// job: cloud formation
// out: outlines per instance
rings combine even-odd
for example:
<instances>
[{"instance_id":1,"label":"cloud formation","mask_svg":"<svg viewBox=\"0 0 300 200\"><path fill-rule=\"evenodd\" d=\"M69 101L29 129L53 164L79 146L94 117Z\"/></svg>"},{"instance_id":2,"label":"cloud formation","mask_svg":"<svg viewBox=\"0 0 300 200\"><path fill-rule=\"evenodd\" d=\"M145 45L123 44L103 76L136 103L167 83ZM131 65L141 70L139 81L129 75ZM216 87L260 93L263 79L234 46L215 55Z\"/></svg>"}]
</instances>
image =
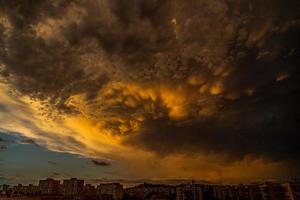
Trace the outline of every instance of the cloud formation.
<instances>
[{"instance_id":1,"label":"cloud formation","mask_svg":"<svg viewBox=\"0 0 300 200\"><path fill-rule=\"evenodd\" d=\"M106 161L92 160L91 161L92 163L97 166L109 166L112 164Z\"/></svg>"},{"instance_id":2,"label":"cloud formation","mask_svg":"<svg viewBox=\"0 0 300 200\"><path fill-rule=\"evenodd\" d=\"M256 157L262 165L277 162L299 166L298 158L300 153L297 142L299 138L299 69L300 23L299 0L237 1L213 0L185 1L151 0L143 1L137 0L123 1L119 0L49 1L42 0L37 2L12 0L0 2L0 43L1 79L8 91L19 98L23 98L30 108L25 111L34 115L38 113L39 117L19 123L31 130L25 133L36 141L46 143L50 149L83 154L85 156L120 159L117 154L121 152L127 156L132 150L150 152L162 159L169 156L180 155L207 155L207 160L212 155L220 155L228 163L244 162L250 155ZM16 102L9 105L0 103L0 113L13 112L11 107L24 109L24 102ZM55 130L40 124L46 120L54 121Z\"/></svg>"},{"instance_id":3,"label":"cloud formation","mask_svg":"<svg viewBox=\"0 0 300 200\"><path fill-rule=\"evenodd\" d=\"M21 143L19 144L24 144L37 145L35 141L33 139L27 138L28 139L23 139L17 142Z\"/></svg>"}]
</instances>

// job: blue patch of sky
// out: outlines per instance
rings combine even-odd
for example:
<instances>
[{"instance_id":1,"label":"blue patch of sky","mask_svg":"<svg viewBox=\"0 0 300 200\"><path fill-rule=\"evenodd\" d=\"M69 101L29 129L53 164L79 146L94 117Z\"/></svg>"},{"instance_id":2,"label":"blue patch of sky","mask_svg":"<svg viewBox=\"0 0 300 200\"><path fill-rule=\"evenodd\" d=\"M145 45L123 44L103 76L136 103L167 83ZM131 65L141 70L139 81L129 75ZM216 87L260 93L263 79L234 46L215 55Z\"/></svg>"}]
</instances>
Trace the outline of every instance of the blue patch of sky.
<instances>
[{"instance_id":1,"label":"blue patch of sky","mask_svg":"<svg viewBox=\"0 0 300 200\"><path fill-rule=\"evenodd\" d=\"M21 183L25 184L32 183L37 184L38 180L49 177L60 179L75 177L82 178L87 180L101 178L112 178L109 172L113 172L116 166L96 166L91 162L91 158L87 158L74 154L59 152L54 152L47 149L34 143L25 143L19 141L31 141L17 133L6 133L0 132L0 142L7 147L0 150L0 184L14 184Z\"/></svg>"}]
</instances>

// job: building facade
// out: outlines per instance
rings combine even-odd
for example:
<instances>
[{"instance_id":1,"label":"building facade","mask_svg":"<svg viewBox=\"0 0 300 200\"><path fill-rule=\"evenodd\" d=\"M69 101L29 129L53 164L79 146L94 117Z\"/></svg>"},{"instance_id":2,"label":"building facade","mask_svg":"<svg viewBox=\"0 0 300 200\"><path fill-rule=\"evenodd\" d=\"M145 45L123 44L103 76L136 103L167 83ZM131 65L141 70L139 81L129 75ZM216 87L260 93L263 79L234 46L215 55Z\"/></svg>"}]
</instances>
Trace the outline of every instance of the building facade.
<instances>
[{"instance_id":1,"label":"building facade","mask_svg":"<svg viewBox=\"0 0 300 200\"><path fill-rule=\"evenodd\" d=\"M97 186L97 194L101 196L110 196L115 200L121 199L123 195L123 186L119 183L108 183L106 184L101 184Z\"/></svg>"},{"instance_id":2,"label":"building facade","mask_svg":"<svg viewBox=\"0 0 300 200\"><path fill-rule=\"evenodd\" d=\"M72 179L64 180L63 183L62 187L63 195L66 196L79 196L84 194L84 180L80 180L75 178L70 178Z\"/></svg>"},{"instance_id":3,"label":"building facade","mask_svg":"<svg viewBox=\"0 0 300 200\"><path fill-rule=\"evenodd\" d=\"M39 187L42 195L59 195L60 193L60 181L58 180L56 180L49 178L45 180L40 180L39 183Z\"/></svg>"},{"instance_id":4,"label":"building facade","mask_svg":"<svg viewBox=\"0 0 300 200\"><path fill-rule=\"evenodd\" d=\"M191 183L193 184L191 184L181 185L176 187L176 200L202 200L203 198L202 193L202 189L200 185Z\"/></svg>"}]
</instances>

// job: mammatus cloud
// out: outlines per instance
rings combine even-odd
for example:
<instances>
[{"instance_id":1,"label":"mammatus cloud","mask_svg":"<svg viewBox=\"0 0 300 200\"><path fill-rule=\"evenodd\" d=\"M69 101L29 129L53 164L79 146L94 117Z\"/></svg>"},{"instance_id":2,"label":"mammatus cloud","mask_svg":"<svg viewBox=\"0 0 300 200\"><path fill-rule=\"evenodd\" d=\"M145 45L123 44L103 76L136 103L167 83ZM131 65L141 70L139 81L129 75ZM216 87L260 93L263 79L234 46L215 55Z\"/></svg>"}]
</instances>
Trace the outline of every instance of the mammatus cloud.
<instances>
[{"instance_id":1,"label":"mammatus cloud","mask_svg":"<svg viewBox=\"0 0 300 200\"><path fill-rule=\"evenodd\" d=\"M0 1L1 58L2 92L5 98L0 106L0 118L8 122L2 129L18 131L53 150L77 153L89 157L119 160L124 169L130 168L130 161L142 169L149 169L144 161L137 161L142 157L153 160L153 168L161 161L170 164L191 162L190 157L201 157L192 170L185 166L174 169L174 173L192 177L198 168L212 175L204 178L217 179L221 177L234 178L234 170L245 169L244 163L261 166L258 178L269 169L268 177L287 173L284 169L299 166L298 130L299 74L299 35L300 29L299 2L295 0L242 1L206 0L184 2L179 0L147 1L131 0L126 2L117 0L55 1L35 1ZM151 176L168 177L168 172L156 169ZM123 172L130 176L136 176L129 171ZM255 175L249 171L246 176L250 177ZM23 112L14 113L17 108ZM219 164L223 169L216 169Z\"/></svg>"}]
</instances>

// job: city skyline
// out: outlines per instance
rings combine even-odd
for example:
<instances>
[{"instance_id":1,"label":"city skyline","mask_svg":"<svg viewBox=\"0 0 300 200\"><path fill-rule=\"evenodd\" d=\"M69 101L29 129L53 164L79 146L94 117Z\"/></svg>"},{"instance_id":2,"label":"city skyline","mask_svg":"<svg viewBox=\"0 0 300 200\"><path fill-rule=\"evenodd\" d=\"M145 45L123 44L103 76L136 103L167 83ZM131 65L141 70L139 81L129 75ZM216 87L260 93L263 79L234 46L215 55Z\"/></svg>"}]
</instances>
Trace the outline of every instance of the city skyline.
<instances>
[{"instance_id":1,"label":"city skyline","mask_svg":"<svg viewBox=\"0 0 300 200\"><path fill-rule=\"evenodd\" d=\"M159 181L178 180L200 180L215 183L246 183L263 180L286 180L300 178L299 118L300 114L300 0L292 0L102 0L0 0L0 184L32 183L48 177L56 179L75 177L93 182L99 180L122 180L130 182L141 180Z\"/></svg>"},{"instance_id":2,"label":"city skyline","mask_svg":"<svg viewBox=\"0 0 300 200\"><path fill-rule=\"evenodd\" d=\"M244 200L298 200L300 197L300 184L299 180L295 181L286 181L282 182L274 181L268 181L243 184L230 184L202 183L197 183L194 181L183 183L171 184L162 184L144 183L125 188L118 182L111 182L94 185L85 183L85 180L74 178L59 180L51 178L40 180L39 181L38 185L31 184L27 185L18 184L14 186L4 185L0 185L0 198L11 200L15 199L18 200L54 200L58 199L65 200L122 200L132 199L139 200L145 199L158 200Z\"/></svg>"}]
</instances>

